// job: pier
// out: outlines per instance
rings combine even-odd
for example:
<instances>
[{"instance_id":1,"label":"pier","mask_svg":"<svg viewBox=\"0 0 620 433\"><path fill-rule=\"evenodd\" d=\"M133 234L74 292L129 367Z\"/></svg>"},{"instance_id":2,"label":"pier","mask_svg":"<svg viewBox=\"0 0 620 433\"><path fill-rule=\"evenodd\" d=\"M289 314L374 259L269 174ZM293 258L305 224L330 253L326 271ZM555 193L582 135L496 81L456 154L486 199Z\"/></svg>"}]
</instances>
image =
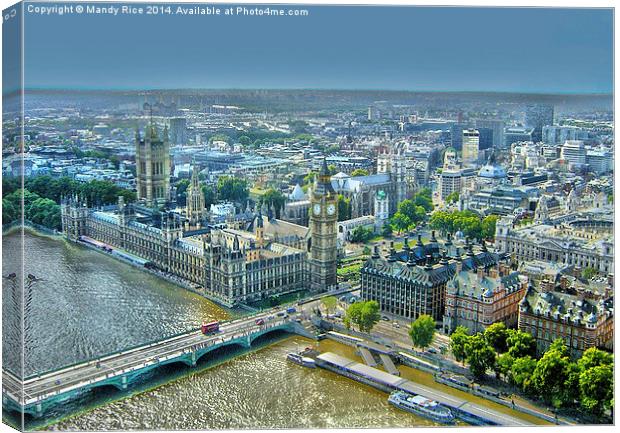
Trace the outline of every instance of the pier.
<instances>
[{"instance_id":1,"label":"pier","mask_svg":"<svg viewBox=\"0 0 620 433\"><path fill-rule=\"evenodd\" d=\"M425 397L436 401L452 410L453 414L458 418L470 424L477 425L522 426L528 426L532 424L515 417L493 410L429 387L418 384L409 380L357 362L350 359L327 351L315 357L318 366L357 381L389 393L395 390L400 390Z\"/></svg>"}]
</instances>

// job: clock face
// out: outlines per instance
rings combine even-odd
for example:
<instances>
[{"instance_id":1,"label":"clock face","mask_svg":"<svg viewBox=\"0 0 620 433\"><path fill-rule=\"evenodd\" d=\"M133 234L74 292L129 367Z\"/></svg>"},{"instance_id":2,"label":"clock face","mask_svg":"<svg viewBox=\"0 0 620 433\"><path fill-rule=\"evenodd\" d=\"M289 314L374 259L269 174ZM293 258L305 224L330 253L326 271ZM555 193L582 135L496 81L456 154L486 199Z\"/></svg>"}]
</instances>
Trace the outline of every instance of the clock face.
<instances>
[{"instance_id":1,"label":"clock face","mask_svg":"<svg viewBox=\"0 0 620 433\"><path fill-rule=\"evenodd\" d=\"M334 204L330 204L327 208L327 212L329 215L333 215L335 214L336 208Z\"/></svg>"},{"instance_id":2,"label":"clock face","mask_svg":"<svg viewBox=\"0 0 620 433\"><path fill-rule=\"evenodd\" d=\"M315 204L313 210L315 215L319 215L321 211L321 206L319 204Z\"/></svg>"}]
</instances>

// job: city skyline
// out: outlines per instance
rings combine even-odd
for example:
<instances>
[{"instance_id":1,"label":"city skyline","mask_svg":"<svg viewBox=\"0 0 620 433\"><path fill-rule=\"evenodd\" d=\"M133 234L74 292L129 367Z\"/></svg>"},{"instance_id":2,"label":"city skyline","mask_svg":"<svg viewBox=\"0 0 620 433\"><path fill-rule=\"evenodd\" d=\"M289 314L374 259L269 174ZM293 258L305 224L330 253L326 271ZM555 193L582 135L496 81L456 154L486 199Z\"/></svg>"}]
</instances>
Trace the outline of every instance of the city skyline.
<instances>
[{"instance_id":1,"label":"city skyline","mask_svg":"<svg viewBox=\"0 0 620 433\"><path fill-rule=\"evenodd\" d=\"M612 9L456 8L419 7L351 7L293 5L310 11L306 17L140 16L71 15L45 16L25 12L25 44L24 75L26 88L94 90L211 89L323 89L437 92L474 92L550 94L610 94L613 90ZM112 23L118 31L105 33ZM153 32L153 28L169 29L164 32Z\"/></svg>"}]
</instances>

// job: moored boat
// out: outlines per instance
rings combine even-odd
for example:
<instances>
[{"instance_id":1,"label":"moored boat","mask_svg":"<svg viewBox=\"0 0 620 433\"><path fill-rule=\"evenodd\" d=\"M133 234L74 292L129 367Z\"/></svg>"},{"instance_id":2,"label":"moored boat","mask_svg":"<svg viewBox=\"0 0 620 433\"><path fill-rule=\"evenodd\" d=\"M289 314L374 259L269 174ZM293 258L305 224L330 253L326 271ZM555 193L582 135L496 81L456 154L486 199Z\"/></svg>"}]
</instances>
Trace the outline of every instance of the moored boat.
<instances>
[{"instance_id":1,"label":"moored boat","mask_svg":"<svg viewBox=\"0 0 620 433\"><path fill-rule=\"evenodd\" d=\"M311 358L303 356L299 354L295 353L288 353L287 355L287 359L299 365L306 366L304 367L314 368L316 367L315 360Z\"/></svg>"},{"instance_id":2,"label":"moored boat","mask_svg":"<svg viewBox=\"0 0 620 433\"><path fill-rule=\"evenodd\" d=\"M399 408L443 424L454 424L455 418L450 409L433 400L432 400L420 395L415 395L402 391L393 391L388 398L388 402Z\"/></svg>"}]
</instances>

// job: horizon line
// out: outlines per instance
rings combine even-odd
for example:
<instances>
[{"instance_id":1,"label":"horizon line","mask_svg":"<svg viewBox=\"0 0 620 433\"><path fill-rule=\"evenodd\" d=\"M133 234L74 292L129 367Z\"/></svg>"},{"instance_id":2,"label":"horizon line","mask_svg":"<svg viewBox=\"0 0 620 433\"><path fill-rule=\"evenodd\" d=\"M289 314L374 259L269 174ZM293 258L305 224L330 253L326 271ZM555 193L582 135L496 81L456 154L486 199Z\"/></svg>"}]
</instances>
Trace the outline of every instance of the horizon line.
<instances>
[{"instance_id":1,"label":"horizon line","mask_svg":"<svg viewBox=\"0 0 620 433\"><path fill-rule=\"evenodd\" d=\"M323 88L313 87L288 87L284 88L270 87L185 87L142 88L122 87L115 88L79 87L42 87L34 86L21 89L17 89L7 92L3 92L3 95L10 95L22 91L54 91L59 92L63 91L94 92L151 92L174 91L288 91L328 91L351 92L377 92L396 93L400 92L411 93L450 93L473 94L487 93L488 94L512 94L546 96L614 96L613 90L608 92L598 91L587 92L529 91L507 90L426 90L400 89L362 88L347 88L327 87Z\"/></svg>"}]
</instances>

